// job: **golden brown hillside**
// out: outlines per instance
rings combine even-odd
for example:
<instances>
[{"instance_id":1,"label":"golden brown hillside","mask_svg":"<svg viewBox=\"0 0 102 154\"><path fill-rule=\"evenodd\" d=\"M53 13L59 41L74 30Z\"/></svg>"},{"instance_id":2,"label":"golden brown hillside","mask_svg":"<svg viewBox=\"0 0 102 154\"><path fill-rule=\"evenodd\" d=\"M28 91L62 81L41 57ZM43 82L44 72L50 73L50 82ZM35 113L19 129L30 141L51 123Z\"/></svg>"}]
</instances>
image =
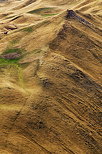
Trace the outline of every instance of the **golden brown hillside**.
<instances>
[{"instance_id":1,"label":"golden brown hillside","mask_svg":"<svg viewBox=\"0 0 102 154\"><path fill-rule=\"evenodd\" d=\"M78 154L102 154L102 108L102 30L102 0L22 0L5 0L0 2L0 154Z\"/></svg>"}]
</instances>

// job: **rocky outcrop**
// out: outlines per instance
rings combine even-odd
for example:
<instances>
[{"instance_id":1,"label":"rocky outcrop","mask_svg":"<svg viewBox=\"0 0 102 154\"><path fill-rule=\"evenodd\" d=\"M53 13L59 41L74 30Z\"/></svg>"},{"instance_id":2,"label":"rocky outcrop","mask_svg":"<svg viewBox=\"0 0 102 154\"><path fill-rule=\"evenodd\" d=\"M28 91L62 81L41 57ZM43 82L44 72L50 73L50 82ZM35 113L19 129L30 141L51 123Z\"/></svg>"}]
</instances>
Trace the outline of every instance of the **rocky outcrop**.
<instances>
[{"instance_id":1,"label":"rocky outcrop","mask_svg":"<svg viewBox=\"0 0 102 154\"><path fill-rule=\"evenodd\" d=\"M13 52L15 53L10 53L0 56L0 58L4 58L5 59L11 60L20 58L21 55L19 53Z\"/></svg>"},{"instance_id":2,"label":"rocky outcrop","mask_svg":"<svg viewBox=\"0 0 102 154\"><path fill-rule=\"evenodd\" d=\"M90 25L92 24L90 23L86 20L80 16L76 14L76 12L72 10L67 10L66 20L67 19L75 19L84 24L89 26Z\"/></svg>"}]
</instances>

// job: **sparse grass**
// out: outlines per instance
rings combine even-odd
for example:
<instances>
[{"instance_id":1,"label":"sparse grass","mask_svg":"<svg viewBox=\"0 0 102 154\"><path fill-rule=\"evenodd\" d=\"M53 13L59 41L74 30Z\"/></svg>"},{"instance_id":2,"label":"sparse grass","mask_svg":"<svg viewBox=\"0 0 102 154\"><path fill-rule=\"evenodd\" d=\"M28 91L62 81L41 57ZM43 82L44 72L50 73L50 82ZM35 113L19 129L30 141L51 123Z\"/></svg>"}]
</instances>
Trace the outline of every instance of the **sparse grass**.
<instances>
[{"instance_id":1,"label":"sparse grass","mask_svg":"<svg viewBox=\"0 0 102 154\"><path fill-rule=\"evenodd\" d=\"M10 44L14 45L18 43L19 41L19 39L12 39L14 40L10 41Z\"/></svg>"},{"instance_id":2,"label":"sparse grass","mask_svg":"<svg viewBox=\"0 0 102 154\"><path fill-rule=\"evenodd\" d=\"M53 12L54 10L53 6L52 8L41 8L34 10L33 10L27 13L35 14L33 13L37 14L42 15L40 16L47 17L57 15L59 13L55 13Z\"/></svg>"},{"instance_id":3,"label":"sparse grass","mask_svg":"<svg viewBox=\"0 0 102 154\"><path fill-rule=\"evenodd\" d=\"M41 11L52 10L54 8L41 8L27 12L32 14L35 13L41 13Z\"/></svg>"},{"instance_id":4,"label":"sparse grass","mask_svg":"<svg viewBox=\"0 0 102 154\"><path fill-rule=\"evenodd\" d=\"M36 53L41 53L42 50L40 49L36 49L32 51L33 53L38 54Z\"/></svg>"},{"instance_id":5,"label":"sparse grass","mask_svg":"<svg viewBox=\"0 0 102 154\"><path fill-rule=\"evenodd\" d=\"M18 53L22 53L22 49L18 48L8 48L2 53L5 54L17 52Z\"/></svg>"},{"instance_id":6,"label":"sparse grass","mask_svg":"<svg viewBox=\"0 0 102 154\"><path fill-rule=\"evenodd\" d=\"M59 13L54 13L56 14L44 14L41 16L47 17L57 15Z\"/></svg>"},{"instance_id":7,"label":"sparse grass","mask_svg":"<svg viewBox=\"0 0 102 154\"><path fill-rule=\"evenodd\" d=\"M26 27L28 28L24 28L23 31L30 33L33 32L33 27Z\"/></svg>"},{"instance_id":8,"label":"sparse grass","mask_svg":"<svg viewBox=\"0 0 102 154\"><path fill-rule=\"evenodd\" d=\"M3 69L4 71L4 69L9 71L10 72L10 76L14 78L17 76L16 82L17 81L20 85L20 86L24 88L23 74L22 69L20 64L18 63L20 59L14 59L10 60L2 58L0 58L0 69L4 68Z\"/></svg>"},{"instance_id":9,"label":"sparse grass","mask_svg":"<svg viewBox=\"0 0 102 154\"><path fill-rule=\"evenodd\" d=\"M18 64L18 62L21 58L21 56L19 57L15 59L16 58L12 59L8 59L3 57L0 57L0 65L7 65L14 64ZM17 52L19 54L21 54L24 50L20 48L7 48L3 53L2 55L4 55Z\"/></svg>"}]
</instances>

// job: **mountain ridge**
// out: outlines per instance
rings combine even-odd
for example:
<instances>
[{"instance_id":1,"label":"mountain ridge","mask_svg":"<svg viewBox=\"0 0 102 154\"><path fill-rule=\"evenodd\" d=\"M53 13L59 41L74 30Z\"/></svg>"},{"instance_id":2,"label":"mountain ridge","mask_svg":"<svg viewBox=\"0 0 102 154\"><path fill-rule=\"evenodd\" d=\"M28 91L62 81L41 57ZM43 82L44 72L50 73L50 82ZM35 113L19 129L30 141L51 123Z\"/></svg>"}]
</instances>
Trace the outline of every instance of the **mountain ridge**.
<instances>
[{"instance_id":1,"label":"mountain ridge","mask_svg":"<svg viewBox=\"0 0 102 154\"><path fill-rule=\"evenodd\" d=\"M102 114L101 110L102 102L102 47L102 30L101 19L102 15L101 10L101 1L90 0L90 2L86 0L74 1L65 0L65 1L43 0L31 1L26 0L22 1L12 1L5 3L0 3L0 81L0 118L1 122L0 127L1 132L0 135L0 154L78 154L102 154L102 146L101 142L102 138L101 129L101 120Z\"/></svg>"}]
</instances>

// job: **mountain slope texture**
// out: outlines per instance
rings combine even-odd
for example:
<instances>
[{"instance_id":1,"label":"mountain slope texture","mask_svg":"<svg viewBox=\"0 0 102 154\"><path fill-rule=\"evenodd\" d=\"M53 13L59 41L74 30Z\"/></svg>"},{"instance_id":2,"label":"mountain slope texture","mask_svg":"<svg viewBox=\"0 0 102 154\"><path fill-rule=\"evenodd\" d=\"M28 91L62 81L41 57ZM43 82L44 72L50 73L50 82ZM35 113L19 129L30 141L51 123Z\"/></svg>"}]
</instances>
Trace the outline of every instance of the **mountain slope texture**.
<instances>
[{"instance_id":1,"label":"mountain slope texture","mask_svg":"<svg viewBox=\"0 0 102 154\"><path fill-rule=\"evenodd\" d=\"M0 0L0 154L102 154L102 98L102 0Z\"/></svg>"}]
</instances>

